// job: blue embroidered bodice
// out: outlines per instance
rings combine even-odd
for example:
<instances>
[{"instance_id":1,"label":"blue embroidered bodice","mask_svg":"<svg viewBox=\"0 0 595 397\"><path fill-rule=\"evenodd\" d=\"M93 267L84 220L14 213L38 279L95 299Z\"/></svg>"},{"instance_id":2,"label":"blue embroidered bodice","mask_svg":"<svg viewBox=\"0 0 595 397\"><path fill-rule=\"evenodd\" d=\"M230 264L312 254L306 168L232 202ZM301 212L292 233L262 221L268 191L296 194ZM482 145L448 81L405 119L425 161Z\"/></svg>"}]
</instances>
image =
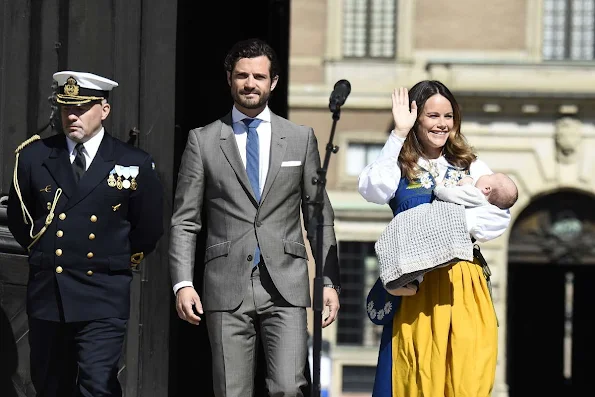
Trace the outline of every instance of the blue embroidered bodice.
<instances>
[{"instance_id":1,"label":"blue embroidered bodice","mask_svg":"<svg viewBox=\"0 0 595 397\"><path fill-rule=\"evenodd\" d=\"M419 178L412 182L405 177L401 178L394 197L389 201L389 205L393 212L393 217L399 213L412 208L418 205L431 202L433 198L433 192L436 182L433 176L428 171L424 171ZM466 171L461 171L449 165L444 178L444 185L456 185L458 181L469 173Z\"/></svg>"},{"instance_id":2,"label":"blue embroidered bodice","mask_svg":"<svg viewBox=\"0 0 595 397\"><path fill-rule=\"evenodd\" d=\"M399 213L425 203L430 203L434 197L433 192L436 182L434 178L429 172L424 170L416 180L410 181L405 177L401 178L394 197L388 203L393 212L393 217ZM400 304L400 298L389 294L385 290L379 277L367 296L366 307L367 314L370 320L376 324L381 325L387 324L391 321L394 314ZM446 185L456 185L458 181L468 174L468 171L462 171L449 165L446 172L443 183Z\"/></svg>"}]
</instances>

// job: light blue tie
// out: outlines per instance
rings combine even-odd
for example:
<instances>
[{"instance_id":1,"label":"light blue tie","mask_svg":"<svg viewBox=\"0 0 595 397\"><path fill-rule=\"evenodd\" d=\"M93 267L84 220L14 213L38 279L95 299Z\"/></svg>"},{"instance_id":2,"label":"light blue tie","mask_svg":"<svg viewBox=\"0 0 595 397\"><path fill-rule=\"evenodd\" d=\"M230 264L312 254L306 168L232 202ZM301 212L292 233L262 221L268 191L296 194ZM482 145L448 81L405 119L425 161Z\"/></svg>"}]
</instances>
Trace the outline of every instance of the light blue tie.
<instances>
[{"instance_id":1,"label":"light blue tie","mask_svg":"<svg viewBox=\"0 0 595 397\"><path fill-rule=\"evenodd\" d=\"M259 141L258 134L256 129L262 120L246 118L243 121L248 130L247 134L246 151L246 169L248 177L257 201L259 202L261 197L260 191L259 174ZM260 262L260 250L257 244L254 256L254 267Z\"/></svg>"}]
</instances>

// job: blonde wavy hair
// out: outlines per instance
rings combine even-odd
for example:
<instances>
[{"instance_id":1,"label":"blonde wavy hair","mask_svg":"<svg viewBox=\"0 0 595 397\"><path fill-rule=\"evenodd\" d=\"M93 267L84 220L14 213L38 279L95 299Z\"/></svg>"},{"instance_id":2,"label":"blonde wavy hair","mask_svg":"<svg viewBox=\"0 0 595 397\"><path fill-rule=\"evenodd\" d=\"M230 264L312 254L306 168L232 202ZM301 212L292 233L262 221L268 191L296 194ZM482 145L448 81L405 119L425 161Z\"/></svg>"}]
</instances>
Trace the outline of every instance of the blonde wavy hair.
<instances>
[{"instance_id":1,"label":"blonde wavy hair","mask_svg":"<svg viewBox=\"0 0 595 397\"><path fill-rule=\"evenodd\" d=\"M457 167L465 170L469 169L470 164L477 158L473 148L469 145L466 139L460 130L461 124L461 114L459 106L454 96L446 86L439 81L431 80L424 80L414 85L409 91L409 101L411 102L415 100L418 108L417 114L418 118L406 137L398 159L402 174L410 181L417 179L421 170L417 164L419 157L426 157L424 150L417 136L418 125L418 120L424 109L425 104L428 99L434 95L438 94L448 99L452 106L453 110L453 118L454 124L442 152L447 161L451 164Z\"/></svg>"}]
</instances>

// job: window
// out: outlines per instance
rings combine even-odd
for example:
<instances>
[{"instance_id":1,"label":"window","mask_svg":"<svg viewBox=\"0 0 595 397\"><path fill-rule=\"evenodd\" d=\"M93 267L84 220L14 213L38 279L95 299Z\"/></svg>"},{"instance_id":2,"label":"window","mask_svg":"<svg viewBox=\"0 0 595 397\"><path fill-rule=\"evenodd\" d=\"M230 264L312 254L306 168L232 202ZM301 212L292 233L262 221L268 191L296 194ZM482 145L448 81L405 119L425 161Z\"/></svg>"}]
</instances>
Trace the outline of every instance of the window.
<instances>
[{"instance_id":1,"label":"window","mask_svg":"<svg viewBox=\"0 0 595 397\"><path fill-rule=\"evenodd\" d=\"M545 60L593 60L595 56L595 0L544 0L544 18L543 29L544 33L543 44L543 55Z\"/></svg>"},{"instance_id":2,"label":"window","mask_svg":"<svg viewBox=\"0 0 595 397\"><path fill-rule=\"evenodd\" d=\"M351 366L343 365L342 388L343 393L370 393L373 389L376 367L362 366Z\"/></svg>"},{"instance_id":3,"label":"window","mask_svg":"<svg viewBox=\"0 0 595 397\"><path fill-rule=\"evenodd\" d=\"M369 143L349 143L348 145L346 157L346 171L348 176L358 176L365 167L377 158L384 145L383 144Z\"/></svg>"},{"instance_id":4,"label":"window","mask_svg":"<svg viewBox=\"0 0 595 397\"><path fill-rule=\"evenodd\" d=\"M366 299L369 291L379 276L379 267L374 248L374 242L339 241L339 255L341 262L341 314L338 318L337 344L342 345L377 347L380 343L382 327L374 324L368 319L366 312Z\"/></svg>"},{"instance_id":5,"label":"window","mask_svg":"<svg viewBox=\"0 0 595 397\"><path fill-rule=\"evenodd\" d=\"M395 35L396 23L396 6L397 0L344 0L344 14L343 53L344 57L363 58L394 58L396 51L396 39Z\"/></svg>"}]
</instances>

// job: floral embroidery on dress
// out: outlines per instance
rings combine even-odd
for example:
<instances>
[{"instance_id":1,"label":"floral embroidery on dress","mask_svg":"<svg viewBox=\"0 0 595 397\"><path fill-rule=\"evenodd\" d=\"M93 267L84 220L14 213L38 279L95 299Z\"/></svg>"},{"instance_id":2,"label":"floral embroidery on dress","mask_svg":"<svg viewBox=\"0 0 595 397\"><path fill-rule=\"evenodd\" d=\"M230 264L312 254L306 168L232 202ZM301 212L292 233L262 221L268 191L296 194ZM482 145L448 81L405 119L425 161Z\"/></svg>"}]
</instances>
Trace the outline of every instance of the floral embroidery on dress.
<instances>
[{"instance_id":1,"label":"floral embroidery on dress","mask_svg":"<svg viewBox=\"0 0 595 397\"><path fill-rule=\"evenodd\" d=\"M466 170L458 170L453 168L449 168L446 174L443 182L446 187L451 187L457 184L461 179L469 174L470 173Z\"/></svg>"},{"instance_id":2,"label":"floral embroidery on dress","mask_svg":"<svg viewBox=\"0 0 595 397\"><path fill-rule=\"evenodd\" d=\"M377 318L375 319L381 320L387 315L389 315L393 308L393 305L391 301L387 301L382 309L375 310L374 306L374 302L370 301L367 305L367 311L371 319Z\"/></svg>"},{"instance_id":3,"label":"floral embroidery on dress","mask_svg":"<svg viewBox=\"0 0 595 397\"><path fill-rule=\"evenodd\" d=\"M368 311L371 318L376 318L377 312L373 307L372 309Z\"/></svg>"},{"instance_id":4,"label":"floral embroidery on dress","mask_svg":"<svg viewBox=\"0 0 595 397\"><path fill-rule=\"evenodd\" d=\"M428 172L426 172L422 174L420 178L420 183L424 188L429 189L432 187L433 187L434 183L433 179L430 173Z\"/></svg>"},{"instance_id":5,"label":"floral embroidery on dress","mask_svg":"<svg viewBox=\"0 0 595 397\"><path fill-rule=\"evenodd\" d=\"M391 301L387 301L385 304L384 308L384 312L387 314L391 312L392 310L392 303Z\"/></svg>"},{"instance_id":6,"label":"floral embroidery on dress","mask_svg":"<svg viewBox=\"0 0 595 397\"><path fill-rule=\"evenodd\" d=\"M422 187L426 189L431 189L434 185L434 181L430 173L426 171L427 172L422 172L418 178L414 181L409 183L406 187L406 189L417 189Z\"/></svg>"}]
</instances>

